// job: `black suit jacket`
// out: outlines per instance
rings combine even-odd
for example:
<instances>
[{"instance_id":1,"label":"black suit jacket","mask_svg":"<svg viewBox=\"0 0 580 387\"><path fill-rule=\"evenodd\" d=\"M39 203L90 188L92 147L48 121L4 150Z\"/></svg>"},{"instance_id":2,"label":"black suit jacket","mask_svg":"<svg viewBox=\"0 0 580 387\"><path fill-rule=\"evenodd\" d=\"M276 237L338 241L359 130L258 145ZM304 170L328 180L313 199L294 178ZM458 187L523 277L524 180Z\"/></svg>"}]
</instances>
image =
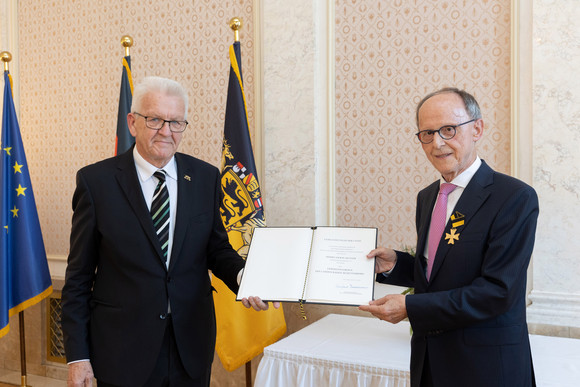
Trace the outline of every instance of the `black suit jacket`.
<instances>
[{"instance_id":1,"label":"black suit jacket","mask_svg":"<svg viewBox=\"0 0 580 387\"><path fill-rule=\"evenodd\" d=\"M73 214L69 256L65 284L62 293L62 322L67 360L90 359L96 378L115 385L139 385L144 383L156 362L164 336L169 299L171 306L173 327L181 359L186 370L194 378L207 371L213 361L216 330L212 289L208 269L225 282L232 291L237 292L237 275L244 262L230 245L219 214L221 195L219 171L207 163L183 154L175 154L178 174L178 201L172 250L169 268L165 267L159 242L139 183L131 148L127 153L83 168L77 173L77 186L73 199Z\"/></svg>"},{"instance_id":2,"label":"black suit jacket","mask_svg":"<svg viewBox=\"0 0 580 387\"><path fill-rule=\"evenodd\" d=\"M388 277L378 274L377 279L382 282L414 287L416 294L405 298L409 320L413 329L411 363L412 386L419 386L424 360L427 352L435 386L503 386L510 387L535 385L526 318L526 273L532 252L539 209L537 196L533 188L514 178L494 172L484 161L465 189L453 212L465 223L454 228L460 237L451 244L445 235L451 233L452 221L448 222L436 254L430 282L426 278L426 263L423 255L432 212L439 189L438 181L421 191L417 200L416 226L418 235L416 257L397 251L397 265Z\"/></svg>"}]
</instances>

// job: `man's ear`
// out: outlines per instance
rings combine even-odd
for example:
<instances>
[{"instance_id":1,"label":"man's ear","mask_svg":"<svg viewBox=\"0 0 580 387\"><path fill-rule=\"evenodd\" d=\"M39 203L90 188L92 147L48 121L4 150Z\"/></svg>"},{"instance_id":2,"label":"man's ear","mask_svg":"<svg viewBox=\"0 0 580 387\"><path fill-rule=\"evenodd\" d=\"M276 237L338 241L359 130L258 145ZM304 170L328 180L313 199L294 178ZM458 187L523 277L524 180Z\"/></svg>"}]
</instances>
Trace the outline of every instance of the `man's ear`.
<instances>
[{"instance_id":1,"label":"man's ear","mask_svg":"<svg viewBox=\"0 0 580 387\"><path fill-rule=\"evenodd\" d=\"M484 127L484 122L482 118L475 120L474 125L473 138L474 142L476 142L483 137Z\"/></svg>"},{"instance_id":2,"label":"man's ear","mask_svg":"<svg viewBox=\"0 0 580 387\"><path fill-rule=\"evenodd\" d=\"M136 137L136 129L134 125L135 125L136 118L134 114L132 113L128 113L127 118L128 129L133 137Z\"/></svg>"}]
</instances>

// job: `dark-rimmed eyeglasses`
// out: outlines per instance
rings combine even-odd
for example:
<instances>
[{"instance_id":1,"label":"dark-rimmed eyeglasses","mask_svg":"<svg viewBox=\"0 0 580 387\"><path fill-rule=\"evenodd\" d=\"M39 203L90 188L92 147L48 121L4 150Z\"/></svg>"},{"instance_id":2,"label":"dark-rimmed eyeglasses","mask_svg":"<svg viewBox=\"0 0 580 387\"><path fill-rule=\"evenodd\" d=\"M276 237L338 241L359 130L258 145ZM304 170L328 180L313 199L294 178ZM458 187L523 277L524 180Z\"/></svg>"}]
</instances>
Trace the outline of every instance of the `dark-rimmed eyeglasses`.
<instances>
[{"instance_id":1,"label":"dark-rimmed eyeglasses","mask_svg":"<svg viewBox=\"0 0 580 387\"><path fill-rule=\"evenodd\" d=\"M151 117L145 116L137 112L133 112L133 113L145 119L145 122L148 129L158 130L162 129L166 122L168 124L171 132L183 132L186 128L189 122L185 121L165 120L161 118L155 117Z\"/></svg>"},{"instance_id":2,"label":"dark-rimmed eyeglasses","mask_svg":"<svg viewBox=\"0 0 580 387\"><path fill-rule=\"evenodd\" d=\"M477 117L468 121L455 125L447 125L443 126L437 130L422 130L415 134L418 138L420 142L424 144L428 144L432 142L434 138L435 133L438 133L442 139L446 140L450 140L455 136L457 131L457 127L473 122L477 120Z\"/></svg>"}]
</instances>

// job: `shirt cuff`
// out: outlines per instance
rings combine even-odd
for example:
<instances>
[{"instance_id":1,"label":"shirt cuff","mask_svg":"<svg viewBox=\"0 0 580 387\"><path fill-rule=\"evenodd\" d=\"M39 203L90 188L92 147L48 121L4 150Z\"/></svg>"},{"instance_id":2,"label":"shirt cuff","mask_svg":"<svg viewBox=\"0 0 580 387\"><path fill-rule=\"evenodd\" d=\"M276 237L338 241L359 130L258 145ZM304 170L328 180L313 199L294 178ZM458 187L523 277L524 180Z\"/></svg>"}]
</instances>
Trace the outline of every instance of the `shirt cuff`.
<instances>
[{"instance_id":1,"label":"shirt cuff","mask_svg":"<svg viewBox=\"0 0 580 387\"><path fill-rule=\"evenodd\" d=\"M242 268L239 272L237 276L237 281L238 287L241 283L241 279L243 274L244 269Z\"/></svg>"},{"instance_id":2,"label":"shirt cuff","mask_svg":"<svg viewBox=\"0 0 580 387\"><path fill-rule=\"evenodd\" d=\"M90 362L90 359L81 359L79 360L78 360L67 362L67 365L73 364L74 363L83 362L87 361L85 362Z\"/></svg>"},{"instance_id":3,"label":"shirt cuff","mask_svg":"<svg viewBox=\"0 0 580 387\"><path fill-rule=\"evenodd\" d=\"M396 266L396 261L395 263L391 269L391 270L381 273L385 278L388 278L389 276L393 271Z\"/></svg>"}]
</instances>

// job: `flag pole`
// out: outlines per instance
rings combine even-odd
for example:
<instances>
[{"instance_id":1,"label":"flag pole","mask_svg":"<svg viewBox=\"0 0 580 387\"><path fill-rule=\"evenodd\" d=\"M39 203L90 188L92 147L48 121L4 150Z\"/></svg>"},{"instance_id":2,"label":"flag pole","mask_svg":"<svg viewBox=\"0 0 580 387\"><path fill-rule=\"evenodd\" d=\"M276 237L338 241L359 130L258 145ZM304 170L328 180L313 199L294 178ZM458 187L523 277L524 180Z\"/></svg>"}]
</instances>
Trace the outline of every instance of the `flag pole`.
<instances>
[{"instance_id":1,"label":"flag pole","mask_svg":"<svg viewBox=\"0 0 580 387\"><path fill-rule=\"evenodd\" d=\"M0 53L0 54L2 62L4 62L4 71L9 71L9 65L8 63L12 60L12 56L9 51L4 51Z\"/></svg>"},{"instance_id":2,"label":"flag pole","mask_svg":"<svg viewBox=\"0 0 580 387\"><path fill-rule=\"evenodd\" d=\"M133 87L131 71L130 49L133 45L134 41L132 37L128 35L122 36L120 41L125 51L122 61L122 73L120 87L119 103L117 119L117 126L116 130L114 154L117 155L126 152L134 143L134 138L130 133L127 122L127 116L131 108Z\"/></svg>"},{"instance_id":3,"label":"flag pole","mask_svg":"<svg viewBox=\"0 0 580 387\"><path fill-rule=\"evenodd\" d=\"M238 17L233 17L229 23L229 27L233 30L234 34L234 42L240 42L239 35L239 30L243 27L242 20ZM247 387L252 387L252 378L251 359L245 363L246 386Z\"/></svg>"},{"instance_id":4,"label":"flag pole","mask_svg":"<svg viewBox=\"0 0 580 387\"><path fill-rule=\"evenodd\" d=\"M20 311L19 314L20 347L21 361L21 387L27 387L27 378L26 361L25 338L24 312L25 311Z\"/></svg>"},{"instance_id":5,"label":"flag pole","mask_svg":"<svg viewBox=\"0 0 580 387\"><path fill-rule=\"evenodd\" d=\"M19 333L20 343L21 377L21 387L27 387L27 381L26 360L25 337L24 314L23 310L19 312ZM0 53L1 60L4 62L4 70L5 72L9 71L9 63L12 59L10 52L5 51Z\"/></svg>"},{"instance_id":6,"label":"flag pole","mask_svg":"<svg viewBox=\"0 0 580 387\"><path fill-rule=\"evenodd\" d=\"M230 20L229 24L230 28L234 31L234 39L235 43L240 41L239 36L239 31L242 27L242 21L239 17L235 17Z\"/></svg>"},{"instance_id":7,"label":"flag pole","mask_svg":"<svg viewBox=\"0 0 580 387\"><path fill-rule=\"evenodd\" d=\"M122 45L125 49L125 56L130 56L130 48L133 44L133 40L131 36L127 35L126 35L121 38L121 43Z\"/></svg>"}]
</instances>

